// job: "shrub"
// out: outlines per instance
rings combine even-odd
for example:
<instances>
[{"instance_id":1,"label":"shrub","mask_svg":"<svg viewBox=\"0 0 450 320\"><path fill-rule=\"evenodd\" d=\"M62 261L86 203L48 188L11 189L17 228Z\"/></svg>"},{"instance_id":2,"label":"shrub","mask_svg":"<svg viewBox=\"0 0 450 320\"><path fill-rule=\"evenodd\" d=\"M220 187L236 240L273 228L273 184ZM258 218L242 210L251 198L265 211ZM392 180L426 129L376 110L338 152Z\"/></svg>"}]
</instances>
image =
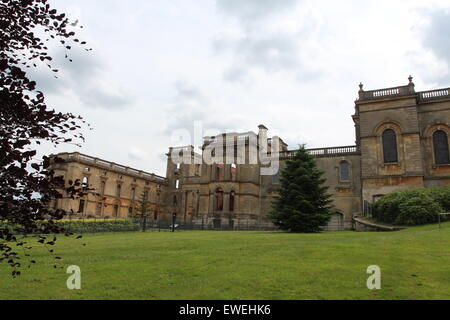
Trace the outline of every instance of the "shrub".
<instances>
[{"instance_id":1,"label":"shrub","mask_svg":"<svg viewBox=\"0 0 450 320\"><path fill-rule=\"evenodd\" d=\"M372 210L372 215L375 220L382 222L396 224L404 224L408 225L429 223L437 221L437 213L444 211L449 213L450 209L450 187L435 187L430 188L411 190L407 190L396 192L386 195L374 203ZM444 216L442 220L446 219Z\"/></svg>"},{"instance_id":2,"label":"shrub","mask_svg":"<svg viewBox=\"0 0 450 320\"><path fill-rule=\"evenodd\" d=\"M438 218L438 213L442 210L439 204L432 198L429 196L426 195L418 197L413 197L399 204L399 213L395 221L395 224L406 225L417 225L436 222Z\"/></svg>"}]
</instances>

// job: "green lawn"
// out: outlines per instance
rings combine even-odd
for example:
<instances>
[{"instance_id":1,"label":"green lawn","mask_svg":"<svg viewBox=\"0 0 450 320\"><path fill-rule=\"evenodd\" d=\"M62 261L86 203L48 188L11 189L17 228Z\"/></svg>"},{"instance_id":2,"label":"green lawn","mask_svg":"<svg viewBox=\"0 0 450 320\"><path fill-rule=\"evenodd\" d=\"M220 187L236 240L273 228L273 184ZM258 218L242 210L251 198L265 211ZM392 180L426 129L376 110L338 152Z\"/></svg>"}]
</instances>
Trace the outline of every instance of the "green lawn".
<instances>
[{"instance_id":1,"label":"green lawn","mask_svg":"<svg viewBox=\"0 0 450 320\"><path fill-rule=\"evenodd\" d=\"M55 250L62 255L61 269L53 269L53 259L42 247L34 251L34 258L39 262L28 269L23 269L20 277L12 279L7 264L0 264L0 299L7 299L450 299L450 223L444 223L442 230L435 225L410 228L402 231L377 233L339 232L330 232L319 234L292 234L277 232L230 232L198 231L130 233L86 235L81 240L60 238ZM82 290L67 290L65 268L70 265L77 265L81 267ZM381 290L367 290L367 267L374 264L380 266L382 274Z\"/></svg>"}]
</instances>

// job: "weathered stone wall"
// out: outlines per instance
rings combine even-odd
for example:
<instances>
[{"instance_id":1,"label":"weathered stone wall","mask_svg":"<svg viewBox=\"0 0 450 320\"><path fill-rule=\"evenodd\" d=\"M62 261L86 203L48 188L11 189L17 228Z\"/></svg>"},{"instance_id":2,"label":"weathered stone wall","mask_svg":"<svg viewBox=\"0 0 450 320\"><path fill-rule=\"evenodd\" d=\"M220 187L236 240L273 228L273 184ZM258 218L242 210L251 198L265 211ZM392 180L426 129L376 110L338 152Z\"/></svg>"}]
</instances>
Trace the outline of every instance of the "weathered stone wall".
<instances>
[{"instance_id":1,"label":"weathered stone wall","mask_svg":"<svg viewBox=\"0 0 450 320\"><path fill-rule=\"evenodd\" d=\"M90 159L96 159L94 158L77 153L69 154L63 153L56 156L67 159L67 163L53 164L52 167L55 171L55 175L59 175L63 176L66 182L87 179L89 191L86 196L80 199L72 199L65 197L56 201L53 205L69 212L73 212L75 216L89 216L119 218L128 217L134 208L137 200L140 199L144 191L148 191L148 200L150 203L151 211L157 215L166 215L164 197L166 193L166 187L164 183L159 183L147 177L136 175L132 175L113 169L115 164L102 160L98 159L99 166ZM80 211L80 200L84 201L84 207ZM120 185L120 195L118 191L117 185ZM104 190L102 190L102 183L104 183ZM106 166L111 164L111 169ZM129 169L134 171L141 172L133 169Z\"/></svg>"}]
</instances>

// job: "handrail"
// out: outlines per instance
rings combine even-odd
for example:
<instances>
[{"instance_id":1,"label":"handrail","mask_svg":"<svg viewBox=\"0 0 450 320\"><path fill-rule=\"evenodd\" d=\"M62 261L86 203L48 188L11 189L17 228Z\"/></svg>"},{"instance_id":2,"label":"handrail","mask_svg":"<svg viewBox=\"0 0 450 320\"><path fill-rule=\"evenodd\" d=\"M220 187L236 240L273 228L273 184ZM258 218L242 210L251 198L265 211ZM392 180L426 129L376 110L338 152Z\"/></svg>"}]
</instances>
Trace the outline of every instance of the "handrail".
<instances>
[{"instance_id":1,"label":"handrail","mask_svg":"<svg viewBox=\"0 0 450 320\"><path fill-rule=\"evenodd\" d=\"M367 91L361 90L359 92L359 100L368 100L381 99L389 97L402 96L415 95L414 88L408 85L405 86L400 86L388 88L379 89Z\"/></svg>"},{"instance_id":2,"label":"handrail","mask_svg":"<svg viewBox=\"0 0 450 320\"><path fill-rule=\"evenodd\" d=\"M345 155L356 155L360 153L356 145L350 146L341 146L335 147L317 148L307 149L306 151L313 156L318 157L329 157ZM290 150L286 151L283 151L276 153L271 154L272 157L277 156L282 159L286 159L294 156L296 150Z\"/></svg>"},{"instance_id":3,"label":"handrail","mask_svg":"<svg viewBox=\"0 0 450 320\"><path fill-rule=\"evenodd\" d=\"M418 93L419 95L419 101L426 101L439 99L446 98L450 98L450 88L441 88L443 89L438 89L420 92Z\"/></svg>"}]
</instances>

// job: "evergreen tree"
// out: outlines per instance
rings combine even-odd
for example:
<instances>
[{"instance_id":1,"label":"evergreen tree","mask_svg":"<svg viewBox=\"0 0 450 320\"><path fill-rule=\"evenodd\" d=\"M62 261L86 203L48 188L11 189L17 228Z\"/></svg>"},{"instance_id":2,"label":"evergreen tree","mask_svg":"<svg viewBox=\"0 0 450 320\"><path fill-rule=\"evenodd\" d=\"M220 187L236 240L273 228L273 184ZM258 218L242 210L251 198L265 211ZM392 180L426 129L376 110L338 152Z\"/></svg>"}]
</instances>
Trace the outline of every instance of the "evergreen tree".
<instances>
[{"instance_id":1,"label":"evergreen tree","mask_svg":"<svg viewBox=\"0 0 450 320\"><path fill-rule=\"evenodd\" d=\"M330 218L331 212L330 204L332 201L327 191L328 188L322 184L327 180L321 176L325 173L317 168L315 160L306 150L303 144L286 163L286 167L281 170L280 181L279 195L275 197L272 203L272 210L269 216L275 225L279 226L283 230L288 230L292 232L319 232L322 226L326 225Z\"/></svg>"},{"instance_id":2,"label":"evergreen tree","mask_svg":"<svg viewBox=\"0 0 450 320\"><path fill-rule=\"evenodd\" d=\"M148 216L151 212L151 204L148 198L148 191L143 191L141 195L137 201L132 215L134 217L141 217Z\"/></svg>"}]
</instances>

